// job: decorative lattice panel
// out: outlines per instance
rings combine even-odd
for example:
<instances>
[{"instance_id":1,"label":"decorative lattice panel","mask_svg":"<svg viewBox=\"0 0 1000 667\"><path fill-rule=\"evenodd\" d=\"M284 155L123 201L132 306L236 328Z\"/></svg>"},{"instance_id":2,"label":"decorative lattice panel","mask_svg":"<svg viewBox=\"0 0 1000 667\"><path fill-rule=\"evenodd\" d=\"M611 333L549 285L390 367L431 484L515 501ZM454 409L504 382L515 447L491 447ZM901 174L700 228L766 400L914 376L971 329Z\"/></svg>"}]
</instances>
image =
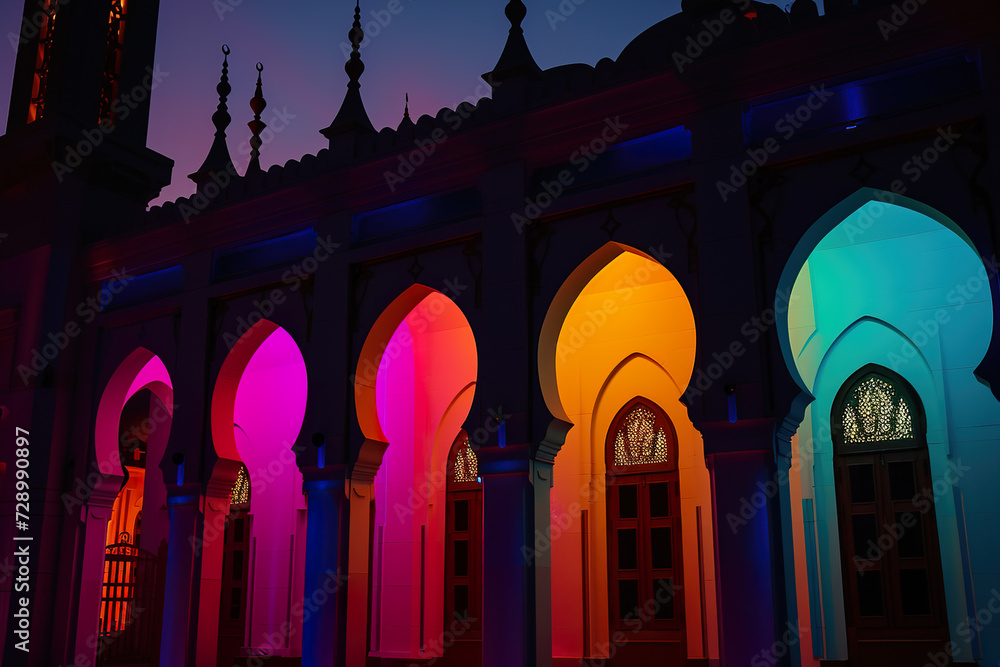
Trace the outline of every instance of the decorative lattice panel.
<instances>
[{"instance_id":1,"label":"decorative lattice panel","mask_svg":"<svg viewBox=\"0 0 1000 667\"><path fill-rule=\"evenodd\" d=\"M663 426L658 426L655 414L648 408L642 405L636 405L624 419L615 436L614 443L614 466L623 466L667 463L669 451L668 445L669 439Z\"/></svg>"},{"instance_id":2,"label":"decorative lattice panel","mask_svg":"<svg viewBox=\"0 0 1000 667\"><path fill-rule=\"evenodd\" d=\"M456 453L453 476L453 483L465 483L478 481L478 461L475 453L466 439L459 447Z\"/></svg>"},{"instance_id":3,"label":"decorative lattice panel","mask_svg":"<svg viewBox=\"0 0 1000 667\"><path fill-rule=\"evenodd\" d=\"M912 416L912 411L904 397L900 395L895 386L880 377L872 376L857 384L844 406L842 421L844 443L848 445L913 439L914 435Z\"/></svg>"},{"instance_id":4,"label":"decorative lattice panel","mask_svg":"<svg viewBox=\"0 0 1000 667\"><path fill-rule=\"evenodd\" d=\"M236 481L233 486L231 493L231 504L238 505L248 504L250 501L250 481L247 469L243 466L241 467Z\"/></svg>"}]
</instances>

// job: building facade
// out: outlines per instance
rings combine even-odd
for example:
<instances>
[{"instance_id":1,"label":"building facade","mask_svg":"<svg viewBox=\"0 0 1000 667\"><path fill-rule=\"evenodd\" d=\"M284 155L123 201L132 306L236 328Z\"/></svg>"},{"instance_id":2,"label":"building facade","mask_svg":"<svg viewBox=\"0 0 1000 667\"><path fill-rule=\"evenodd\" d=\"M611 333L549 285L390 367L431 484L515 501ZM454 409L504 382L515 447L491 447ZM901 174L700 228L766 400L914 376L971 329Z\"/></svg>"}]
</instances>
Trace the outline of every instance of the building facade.
<instances>
[{"instance_id":1,"label":"building facade","mask_svg":"<svg viewBox=\"0 0 1000 667\"><path fill-rule=\"evenodd\" d=\"M0 454L0 608L6 620L2 664L360 665L992 665L1000 661L998 344L994 333L1000 177L991 156L1000 153L1000 8L993 1L828 3L823 17L809 0L782 9L762 3L695 2L640 35L614 60L541 70L519 28L529 8L508 2L509 38L488 81L492 96L376 132L360 96L362 27L355 11L348 91L316 154L262 170L260 133L246 174L235 174L226 143L230 84L223 64L215 137L189 198L146 210L172 176L172 161L146 148L157 0L26 1L6 136L0 137L0 373L3 433ZM258 85L252 106L259 119L265 91Z\"/></svg>"}]
</instances>

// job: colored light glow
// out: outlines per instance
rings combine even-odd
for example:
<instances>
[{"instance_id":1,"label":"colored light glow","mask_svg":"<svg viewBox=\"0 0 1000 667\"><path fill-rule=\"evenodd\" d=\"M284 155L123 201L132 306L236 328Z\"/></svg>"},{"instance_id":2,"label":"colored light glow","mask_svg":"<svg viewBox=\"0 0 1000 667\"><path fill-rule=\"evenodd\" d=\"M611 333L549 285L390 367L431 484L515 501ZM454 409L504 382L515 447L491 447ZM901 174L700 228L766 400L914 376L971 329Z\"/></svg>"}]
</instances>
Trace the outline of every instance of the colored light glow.
<instances>
[{"instance_id":1,"label":"colored light glow","mask_svg":"<svg viewBox=\"0 0 1000 667\"><path fill-rule=\"evenodd\" d=\"M551 500L552 525L559 525L563 538L552 541L552 586L552 637L554 657L578 660L583 657L584 629L581 610L588 610L592 656L609 642L608 556L604 539L588 541L589 599L584 599L583 581L582 524L578 517L567 527L564 523L574 505L590 506L588 528L591 536L606 532L606 494L583 495L580 489L605 488L606 439L613 420L623 405L639 395L664 409L676 428L679 446L677 457L685 516L694 515L694 505L713 506L701 439L679 399L693 373L696 339L694 316L683 288L666 268L637 252L617 244L609 244L587 259L561 287L546 317L539 346L539 372L546 403L553 416L574 423L556 459ZM702 640L700 596L684 596L687 642L699 646ZM710 657L718 654L714 599L710 595L706 601ZM699 591L697 562L685 563L683 590ZM686 553L697 541L697 527L692 520L681 524ZM703 532L705 553L712 553L715 543L710 530ZM706 563L705 575L709 589L715 572L711 558Z\"/></svg>"},{"instance_id":2,"label":"colored light glow","mask_svg":"<svg viewBox=\"0 0 1000 667\"><path fill-rule=\"evenodd\" d=\"M383 348L374 384L377 423L388 443L375 479L376 531L382 541L374 545L372 619L378 619L379 652L419 659L429 656L420 650L444 631L444 498L448 455L471 406L477 371L477 352L472 330L461 311L448 297L432 291L416 304L395 327ZM423 638L419 637L421 622L421 581L424 589ZM426 526L426 540L421 541L421 528ZM382 335L376 326L371 335Z\"/></svg>"},{"instance_id":3,"label":"colored light glow","mask_svg":"<svg viewBox=\"0 0 1000 667\"><path fill-rule=\"evenodd\" d=\"M984 262L952 223L927 207L863 201L858 208L837 221L809 252L796 275L787 318L788 365L793 365L814 401L807 408L798 435L807 439L817 465L802 465L798 475L791 475L792 526L795 533L796 593L801 627L815 626L817 633L825 632L827 646L835 645L837 632L843 632L843 613L830 600L842 594L841 583L828 574L841 566L842 556L837 541L819 527L831 525L836 536L838 520L829 425L834 398L847 379L870 362L897 370L916 389L926 414L929 442L937 431L953 457L961 456L974 467L981 450L976 445L1000 437L1000 406L970 370L976 368L986 352L993 330L992 302ZM964 571L953 532L939 524L942 564L945 573ZM962 578L947 578L943 584L949 615L968 613L958 601L964 598ZM992 502L977 480L963 479L964 503L968 507ZM938 516L955 515L954 500L950 493L934 497ZM992 519L976 516L969 523L968 534L984 534L992 530ZM931 470L947 469L947 457L933 446L929 451ZM817 530L816 554L811 566L802 542L812 530ZM803 665L811 660L811 642L803 641ZM815 515L803 516L803 507L815 508ZM812 638L817 646L824 644L822 633ZM889 410L885 398L880 409Z\"/></svg>"},{"instance_id":4,"label":"colored light glow","mask_svg":"<svg viewBox=\"0 0 1000 667\"><path fill-rule=\"evenodd\" d=\"M257 545L254 564L250 636L250 647L268 646L268 638L279 632L288 618L291 580L291 538L296 532L296 510L301 497L302 477L290 450L299 435L306 407L308 383L304 361L295 340L282 328L276 326L271 333L265 335L265 329L252 328L236 345L232 354L242 345L251 346L264 336L240 375L234 399L232 431L239 456L250 474L252 494L250 512L253 516L252 533Z\"/></svg>"}]
</instances>

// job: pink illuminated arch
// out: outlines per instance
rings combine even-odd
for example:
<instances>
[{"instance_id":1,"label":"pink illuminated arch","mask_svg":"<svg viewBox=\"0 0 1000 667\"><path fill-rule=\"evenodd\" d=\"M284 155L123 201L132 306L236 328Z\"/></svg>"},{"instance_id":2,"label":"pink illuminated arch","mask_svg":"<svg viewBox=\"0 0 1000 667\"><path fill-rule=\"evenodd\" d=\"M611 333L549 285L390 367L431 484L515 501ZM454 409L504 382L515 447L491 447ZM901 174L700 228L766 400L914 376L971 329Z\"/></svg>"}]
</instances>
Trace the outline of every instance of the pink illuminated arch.
<instances>
[{"instance_id":1,"label":"pink illuminated arch","mask_svg":"<svg viewBox=\"0 0 1000 667\"><path fill-rule=\"evenodd\" d=\"M388 441L379 422L377 406L376 385L382 358L402 322L426 297L435 291L428 287L418 284L410 287L387 307L375 322L363 346L354 380L357 415L362 431L366 438L384 443Z\"/></svg>"},{"instance_id":2,"label":"pink illuminated arch","mask_svg":"<svg viewBox=\"0 0 1000 667\"><path fill-rule=\"evenodd\" d=\"M214 447L219 459L212 472L212 486L228 490L221 506L228 509L230 489L237 478L242 462L246 467L255 500L251 506L250 579L246 616L248 648L255 655L298 656L302 616L296 617L291 606L302 590L305 547L304 525L297 521L298 512L305 509L301 475L292 448L301 431L307 402L308 380L304 359L297 343L287 331L271 321L259 320L236 342L224 361L216 379L211 406L211 430ZM287 632L288 645L274 646L273 638ZM291 617L292 628L281 629Z\"/></svg>"},{"instance_id":3,"label":"pink illuminated arch","mask_svg":"<svg viewBox=\"0 0 1000 667\"><path fill-rule=\"evenodd\" d=\"M366 439L358 461L381 459L371 488L375 500L372 593L371 656L400 659L428 657L421 647L442 634L445 609L445 503L447 459L456 434L461 430L473 404L478 370L478 353L472 329L461 309L447 295L417 284L396 298L376 321L362 349L354 381L358 420ZM367 549L352 541L350 557L359 563L368 562ZM420 496L419 503L410 499L414 489ZM358 631L359 642L364 642L364 632ZM355 654L368 652L361 646ZM362 512L368 513L367 500Z\"/></svg>"},{"instance_id":4,"label":"pink illuminated arch","mask_svg":"<svg viewBox=\"0 0 1000 667\"><path fill-rule=\"evenodd\" d=\"M128 400L140 390L149 389L162 403L171 416L173 408L173 390L168 371L160 359L146 348L137 348L117 368L101 397L98 409L95 432L95 441L97 460L101 473L120 476L122 465L119 453L119 433L121 413Z\"/></svg>"}]
</instances>

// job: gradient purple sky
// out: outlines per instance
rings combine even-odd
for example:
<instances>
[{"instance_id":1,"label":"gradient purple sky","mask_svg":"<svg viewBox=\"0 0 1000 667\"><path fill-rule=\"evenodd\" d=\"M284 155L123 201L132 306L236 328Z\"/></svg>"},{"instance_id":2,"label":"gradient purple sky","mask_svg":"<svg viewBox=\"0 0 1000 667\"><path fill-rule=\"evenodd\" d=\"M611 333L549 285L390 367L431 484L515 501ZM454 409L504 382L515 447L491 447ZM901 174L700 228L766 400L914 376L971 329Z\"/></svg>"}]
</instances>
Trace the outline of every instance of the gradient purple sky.
<instances>
[{"instance_id":1,"label":"gradient purple sky","mask_svg":"<svg viewBox=\"0 0 1000 667\"><path fill-rule=\"evenodd\" d=\"M268 106L261 118L274 129L273 139L262 148L261 164L265 168L320 151L327 143L318 131L331 123L343 99L347 81L343 48L353 19L354 0L282 2L275 0L161 0L155 63L168 75L153 93L148 146L175 160L172 183L153 204L193 194L193 183L186 177L199 167L209 149L214 131L210 118L219 100L215 91L220 72L222 43L230 45L230 112L234 119L227 132L230 151L241 174L245 168L249 153L247 122L253 118L248 103L253 94L258 60L264 64L263 83ZM507 0L399 0L403 10L393 16L385 12L391 0L363 0L362 23L372 25L372 11L392 17L386 26L369 32L361 53L367 67L361 82L365 105L376 128L399 125L406 92L413 118L489 94L481 75L491 70L501 53L509 27L503 12ZM679 11L681 0L529 0L524 34L538 63L544 68L575 62L594 64L603 57L616 58L623 48L644 29ZM5 130L15 53L5 35L18 30L22 0L0 0L0 27L5 38L0 50L0 131ZM561 6L568 15L564 21L553 21Z\"/></svg>"}]
</instances>

